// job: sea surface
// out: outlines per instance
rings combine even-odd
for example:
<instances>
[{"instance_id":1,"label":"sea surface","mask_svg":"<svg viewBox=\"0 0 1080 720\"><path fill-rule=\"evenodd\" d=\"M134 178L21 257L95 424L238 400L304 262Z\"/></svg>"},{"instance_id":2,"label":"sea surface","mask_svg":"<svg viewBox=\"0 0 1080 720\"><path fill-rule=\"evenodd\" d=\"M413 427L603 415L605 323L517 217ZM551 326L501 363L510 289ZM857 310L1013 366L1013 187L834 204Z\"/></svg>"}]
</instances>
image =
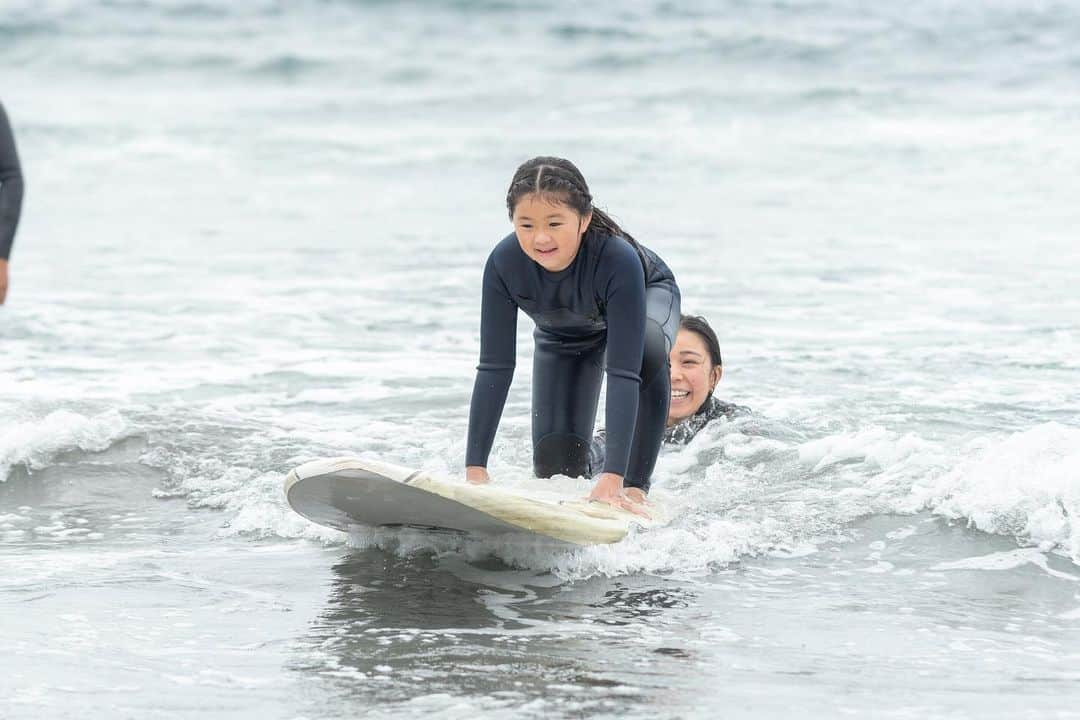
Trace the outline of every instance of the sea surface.
<instances>
[{"instance_id":1,"label":"sea surface","mask_svg":"<svg viewBox=\"0 0 1080 720\"><path fill-rule=\"evenodd\" d=\"M1080 5L1046 0L595 2L260 0L0 0L0 95L14 126L28 186L6 305L0 308L0 718L26 718L692 718L1080 718ZM671 265L682 287L684 310L706 316L718 330L726 366L718 396L753 408L753 415L711 425L687 446L665 450L654 477L654 497L679 511L673 523L607 547L569 551L389 532L344 534L310 524L285 506L280 485L287 470L313 458L354 454L460 475L478 340L480 277L487 252L509 229L503 198L515 165L536 154L566 155L583 169L598 204ZM519 322L518 368L490 464L497 483L529 485L530 321ZM587 480L556 481L584 494Z\"/></svg>"}]
</instances>

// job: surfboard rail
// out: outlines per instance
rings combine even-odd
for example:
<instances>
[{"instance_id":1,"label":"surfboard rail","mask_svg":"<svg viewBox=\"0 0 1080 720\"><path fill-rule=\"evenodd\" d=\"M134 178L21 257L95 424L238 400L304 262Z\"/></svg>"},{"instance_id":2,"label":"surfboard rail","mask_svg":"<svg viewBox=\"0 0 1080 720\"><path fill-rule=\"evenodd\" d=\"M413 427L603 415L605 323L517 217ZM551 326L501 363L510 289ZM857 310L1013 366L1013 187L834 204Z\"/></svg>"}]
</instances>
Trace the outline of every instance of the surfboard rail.
<instances>
[{"instance_id":1,"label":"surfboard rail","mask_svg":"<svg viewBox=\"0 0 1080 720\"><path fill-rule=\"evenodd\" d=\"M520 490L501 487L497 484L476 485L383 461L350 457L336 457L312 461L296 467L287 474L283 488L288 503L295 511L314 522L347 531L356 525L373 527L406 526L455 531L475 535L530 535L578 545L609 544L622 540L634 526L648 527L658 524L658 519L647 519L603 503L589 502L581 498L561 497L538 493L532 497Z\"/></svg>"}]
</instances>

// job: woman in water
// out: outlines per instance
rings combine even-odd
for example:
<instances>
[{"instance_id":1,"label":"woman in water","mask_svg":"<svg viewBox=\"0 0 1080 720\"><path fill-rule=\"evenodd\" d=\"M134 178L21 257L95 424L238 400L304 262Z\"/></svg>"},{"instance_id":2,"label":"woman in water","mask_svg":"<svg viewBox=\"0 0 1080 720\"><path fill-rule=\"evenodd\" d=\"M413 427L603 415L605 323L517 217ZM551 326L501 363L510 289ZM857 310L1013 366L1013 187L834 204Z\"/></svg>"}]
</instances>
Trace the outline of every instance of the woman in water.
<instances>
[{"instance_id":1,"label":"woman in water","mask_svg":"<svg viewBox=\"0 0 1080 720\"><path fill-rule=\"evenodd\" d=\"M715 333L704 317L683 315L680 319L678 334L669 356L671 399L663 442L667 444L686 444L713 419L729 418L750 413L749 408L722 401L714 396L714 391L722 376L723 369L719 343ZM606 431L601 429L592 440L590 463L594 473L599 471L605 460Z\"/></svg>"},{"instance_id":2,"label":"woman in water","mask_svg":"<svg viewBox=\"0 0 1080 720\"><path fill-rule=\"evenodd\" d=\"M517 310L521 309L535 321L533 372L532 433L534 471L540 478L559 474L581 476L590 472L590 446L603 376L607 373L607 452L591 498L640 513L665 430L671 394L667 361L679 324L680 293L670 270L656 254L639 244L594 203L584 177L572 163L562 158L537 157L518 167L507 192L507 207L514 230L491 251L483 276L480 359L471 403L466 458L466 479L473 483L488 483L487 462L515 367Z\"/></svg>"},{"instance_id":3,"label":"woman in water","mask_svg":"<svg viewBox=\"0 0 1080 720\"><path fill-rule=\"evenodd\" d=\"M665 443L686 444L710 421L722 417L729 418L750 412L748 408L719 400L713 394L723 374L722 358L716 333L702 316L681 316L678 335L670 356L672 397L667 422Z\"/></svg>"}]
</instances>

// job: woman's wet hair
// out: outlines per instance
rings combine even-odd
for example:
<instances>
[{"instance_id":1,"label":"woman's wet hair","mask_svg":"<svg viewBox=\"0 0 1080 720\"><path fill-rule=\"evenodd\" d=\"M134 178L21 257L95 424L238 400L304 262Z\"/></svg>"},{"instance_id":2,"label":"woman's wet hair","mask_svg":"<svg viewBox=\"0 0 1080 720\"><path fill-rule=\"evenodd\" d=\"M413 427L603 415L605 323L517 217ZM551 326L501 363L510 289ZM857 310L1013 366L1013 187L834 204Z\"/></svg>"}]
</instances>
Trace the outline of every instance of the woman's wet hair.
<instances>
[{"instance_id":1,"label":"woman's wet hair","mask_svg":"<svg viewBox=\"0 0 1080 720\"><path fill-rule=\"evenodd\" d=\"M593 205L592 196L582 173L571 161L562 158L547 156L540 156L528 160L517 168L507 193L506 202L509 215L512 220L515 207L525 196L534 194L552 203L567 205L582 217L591 212L592 218L586 232L597 232L626 239L634 248L644 263L644 255L636 240L624 230L606 213Z\"/></svg>"},{"instance_id":2,"label":"woman's wet hair","mask_svg":"<svg viewBox=\"0 0 1080 720\"><path fill-rule=\"evenodd\" d=\"M722 367L722 359L718 339L715 333L707 321L702 316L684 315L680 315L680 329L684 329L698 334L704 342L709 353L712 363L716 367Z\"/></svg>"}]
</instances>

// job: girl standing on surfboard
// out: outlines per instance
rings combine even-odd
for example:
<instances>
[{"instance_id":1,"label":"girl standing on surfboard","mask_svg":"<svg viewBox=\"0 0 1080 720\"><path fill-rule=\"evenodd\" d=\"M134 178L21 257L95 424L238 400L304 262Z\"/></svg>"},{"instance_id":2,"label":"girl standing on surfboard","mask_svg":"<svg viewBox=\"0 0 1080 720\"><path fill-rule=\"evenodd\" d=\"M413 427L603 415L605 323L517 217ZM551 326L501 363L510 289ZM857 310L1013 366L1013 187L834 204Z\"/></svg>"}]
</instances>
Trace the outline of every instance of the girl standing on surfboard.
<instances>
[{"instance_id":1,"label":"girl standing on surfboard","mask_svg":"<svg viewBox=\"0 0 1080 720\"><path fill-rule=\"evenodd\" d=\"M535 321L533 372L532 431L534 471L540 478L560 474L579 477L589 471L589 453L602 380L607 375L606 429L607 441L604 466L590 497L640 513L664 434L670 401L669 351L674 343L680 320L680 293L671 270L655 253L640 245L605 213L594 207L588 185L579 170L566 159L538 156L518 167L507 192L507 206L514 230L491 251L483 275L480 356L471 404L466 457L466 479L473 483L488 483L487 462L515 368L517 310L521 309Z\"/></svg>"}]
</instances>

